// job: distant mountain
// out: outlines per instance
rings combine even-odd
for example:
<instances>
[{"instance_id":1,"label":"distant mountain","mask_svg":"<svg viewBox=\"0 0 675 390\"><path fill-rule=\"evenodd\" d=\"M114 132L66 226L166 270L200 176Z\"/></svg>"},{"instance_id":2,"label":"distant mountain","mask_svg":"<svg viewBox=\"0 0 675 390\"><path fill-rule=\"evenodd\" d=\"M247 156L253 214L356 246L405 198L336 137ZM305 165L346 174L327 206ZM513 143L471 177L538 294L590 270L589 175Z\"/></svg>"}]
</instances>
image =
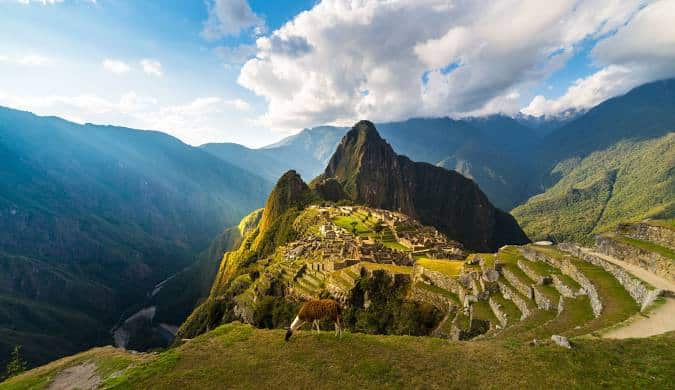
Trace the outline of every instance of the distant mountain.
<instances>
[{"instance_id":1,"label":"distant mountain","mask_svg":"<svg viewBox=\"0 0 675 390\"><path fill-rule=\"evenodd\" d=\"M621 222L634 221L646 218L672 218L675 214L675 131L661 137L647 140L624 140L602 151L597 151L582 159L556 166L552 172L561 174L561 179L552 187L542 194L536 195L512 212L528 235L533 239L552 238L556 240L592 243L594 235L612 228Z\"/></svg>"},{"instance_id":2,"label":"distant mountain","mask_svg":"<svg viewBox=\"0 0 675 390\"><path fill-rule=\"evenodd\" d=\"M527 127L520 124L513 119L502 115L496 115L491 117L456 120L448 118L418 119L377 124L379 131L391 144L396 152L407 156L416 161L421 161L455 170L476 181L494 203L503 209L510 209L524 200L530 195L527 191L533 172L529 159L533 148L540 141L538 136ZM288 170L295 170L304 177L314 177L321 173L347 129L339 127L322 126L304 130L277 143L261 149L249 149L235 144L206 144L201 147L215 156L249 171L261 174L271 180L275 180Z\"/></svg>"},{"instance_id":3,"label":"distant mountain","mask_svg":"<svg viewBox=\"0 0 675 390\"><path fill-rule=\"evenodd\" d=\"M643 140L662 136L675 129L675 78L646 84L636 88L624 95L607 100L545 137L538 152L539 161L546 161L548 170L561 161L572 158L584 158L594 151L603 150L623 140Z\"/></svg>"},{"instance_id":4,"label":"distant mountain","mask_svg":"<svg viewBox=\"0 0 675 390\"><path fill-rule=\"evenodd\" d=\"M673 216L673 202L675 198L673 133L675 129L675 78L647 84L636 88L625 95L607 100L545 137L535 156L540 169L537 179L532 182L542 193L533 197L512 211L529 234L536 238L550 235L560 240L591 241L593 235L609 228L619 222L654 216L669 218Z\"/></svg>"},{"instance_id":5,"label":"distant mountain","mask_svg":"<svg viewBox=\"0 0 675 390\"><path fill-rule=\"evenodd\" d=\"M488 199L474 182L455 172L425 163L417 163L404 156L397 155L389 144L381 138L374 125L367 121L360 121L345 135L323 174L313 181L313 185L321 194L323 186L338 182L350 200L372 207L403 212L425 224L434 226L450 238L461 242L467 247L474 250L494 250L508 243L516 244L528 242L527 238L511 216L492 206Z\"/></svg>"},{"instance_id":6,"label":"distant mountain","mask_svg":"<svg viewBox=\"0 0 675 390\"><path fill-rule=\"evenodd\" d=\"M129 309L143 300L154 285L192 263L197 255L224 227L234 225L245 215L262 204L270 187L269 182L162 133L107 126L79 125L52 117L40 117L24 112L0 108L0 267L0 356L5 357L14 345L21 343L30 362L42 362L98 343L110 343L109 329Z\"/></svg>"},{"instance_id":7,"label":"distant mountain","mask_svg":"<svg viewBox=\"0 0 675 390\"><path fill-rule=\"evenodd\" d=\"M319 174L326 164L346 130L343 128L327 126L323 126L304 130L279 142L260 149L251 149L235 144L221 143L202 144L201 148L224 161L253 173L259 174L274 182L285 172L289 170L295 170L305 177L313 177Z\"/></svg>"},{"instance_id":8,"label":"distant mountain","mask_svg":"<svg viewBox=\"0 0 675 390\"><path fill-rule=\"evenodd\" d=\"M579 110L571 109L556 115L550 115L534 116L521 113L516 114L513 119L522 125L531 129L538 137L542 138L580 116L587 111L585 110Z\"/></svg>"}]
</instances>

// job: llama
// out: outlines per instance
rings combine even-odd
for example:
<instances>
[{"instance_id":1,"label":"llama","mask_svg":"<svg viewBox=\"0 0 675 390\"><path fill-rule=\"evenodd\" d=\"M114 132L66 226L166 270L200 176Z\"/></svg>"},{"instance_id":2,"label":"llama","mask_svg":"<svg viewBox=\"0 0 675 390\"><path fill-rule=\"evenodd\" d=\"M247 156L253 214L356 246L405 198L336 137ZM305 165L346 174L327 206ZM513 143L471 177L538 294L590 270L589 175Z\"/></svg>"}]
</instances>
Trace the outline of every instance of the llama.
<instances>
[{"instance_id":1,"label":"llama","mask_svg":"<svg viewBox=\"0 0 675 390\"><path fill-rule=\"evenodd\" d=\"M318 332L320 332L319 321L326 319L333 321L335 324L336 336L342 336L342 329L340 321L341 309L339 305L335 300L329 299L323 299L321 300L314 300L306 302L300 309L298 314L286 332L285 341L289 340L293 333L306 323L311 322Z\"/></svg>"}]
</instances>

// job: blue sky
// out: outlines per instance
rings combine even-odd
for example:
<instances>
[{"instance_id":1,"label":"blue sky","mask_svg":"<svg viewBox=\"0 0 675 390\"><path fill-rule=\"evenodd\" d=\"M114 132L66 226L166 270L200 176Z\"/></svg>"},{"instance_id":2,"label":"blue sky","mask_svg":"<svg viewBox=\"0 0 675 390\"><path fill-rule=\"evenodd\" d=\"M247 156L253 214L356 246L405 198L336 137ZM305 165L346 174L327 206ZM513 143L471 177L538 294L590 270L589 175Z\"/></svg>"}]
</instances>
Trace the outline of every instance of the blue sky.
<instances>
[{"instance_id":1,"label":"blue sky","mask_svg":"<svg viewBox=\"0 0 675 390\"><path fill-rule=\"evenodd\" d=\"M543 10L540 2L521 2L515 7L506 0L490 2L429 0L390 2L367 0L353 3L339 0L309 1L219 0L194 1L72 0L0 0L0 104L83 122L106 123L165 131L193 145L209 142L235 142L254 147L269 144L300 129L325 123L348 124L364 117L377 121L405 119L412 116L459 116L525 112L537 115L552 115L570 108L586 108L643 82L673 75L674 54L666 33L673 28L664 22L673 15L673 1L602 1L569 5L570 1L553 2Z\"/></svg>"}]
</instances>

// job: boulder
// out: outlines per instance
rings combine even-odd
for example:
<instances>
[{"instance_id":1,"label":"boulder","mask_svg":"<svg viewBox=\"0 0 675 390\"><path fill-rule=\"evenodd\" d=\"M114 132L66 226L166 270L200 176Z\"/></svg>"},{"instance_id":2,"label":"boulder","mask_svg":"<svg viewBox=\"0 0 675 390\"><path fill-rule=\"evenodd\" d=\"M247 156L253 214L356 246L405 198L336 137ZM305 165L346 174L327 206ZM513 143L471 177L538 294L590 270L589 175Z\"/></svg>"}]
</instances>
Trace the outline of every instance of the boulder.
<instances>
[{"instance_id":1,"label":"boulder","mask_svg":"<svg viewBox=\"0 0 675 390\"><path fill-rule=\"evenodd\" d=\"M551 340L559 346L569 349L573 348L572 347L569 341L566 337L558 335L551 335Z\"/></svg>"}]
</instances>

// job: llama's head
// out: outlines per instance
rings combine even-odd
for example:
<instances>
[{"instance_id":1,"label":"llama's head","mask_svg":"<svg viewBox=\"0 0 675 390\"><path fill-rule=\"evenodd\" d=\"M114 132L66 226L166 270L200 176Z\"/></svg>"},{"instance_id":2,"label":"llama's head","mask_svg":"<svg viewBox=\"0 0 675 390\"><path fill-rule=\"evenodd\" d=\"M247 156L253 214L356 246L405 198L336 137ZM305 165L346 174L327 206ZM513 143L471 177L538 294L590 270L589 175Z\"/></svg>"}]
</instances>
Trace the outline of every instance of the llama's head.
<instances>
[{"instance_id":1,"label":"llama's head","mask_svg":"<svg viewBox=\"0 0 675 390\"><path fill-rule=\"evenodd\" d=\"M291 337L293 333L292 329L289 327L286 333L285 337L285 341L288 342Z\"/></svg>"}]
</instances>

